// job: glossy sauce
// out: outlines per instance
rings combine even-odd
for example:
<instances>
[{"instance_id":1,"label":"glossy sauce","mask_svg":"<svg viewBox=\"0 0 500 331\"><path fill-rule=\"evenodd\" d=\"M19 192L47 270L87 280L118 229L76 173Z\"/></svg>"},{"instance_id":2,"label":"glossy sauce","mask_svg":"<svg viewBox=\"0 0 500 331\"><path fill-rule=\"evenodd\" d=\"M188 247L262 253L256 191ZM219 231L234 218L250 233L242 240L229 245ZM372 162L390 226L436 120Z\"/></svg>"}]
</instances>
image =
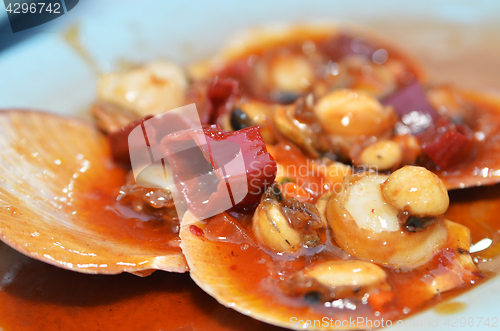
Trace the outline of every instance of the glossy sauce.
<instances>
[{"instance_id":1,"label":"glossy sauce","mask_svg":"<svg viewBox=\"0 0 500 331\"><path fill-rule=\"evenodd\" d=\"M299 189L295 192L294 197L301 201L307 201L313 203L317 200L322 193L335 189L335 184L327 180L314 166L319 163L306 158L300 150L292 144L282 141L273 146L267 146L268 150L284 173L284 179L293 181Z\"/></svg>"},{"instance_id":2,"label":"glossy sauce","mask_svg":"<svg viewBox=\"0 0 500 331\"><path fill-rule=\"evenodd\" d=\"M366 59L368 63L375 64L375 50L385 51L386 57L379 65L383 66L390 62L395 62L400 69L399 74L395 74L395 84L402 86L410 83L415 79L425 81L426 77L417 63L410 57L373 35L339 31L334 32L327 30L319 32L297 29L285 38L275 40L270 45L269 41L257 45L249 44L241 54L231 54L230 59L222 68L213 73L216 79L230 78L239 81L241 92L244 96L266 102L286 104L292 103L299 97L312 93L322 95L327 91L325 86L315 87L315 84L334 87L339 76L339 69L330 69L331 65L335 66L347 56L354 54ZM272 66L275 61L279 61L281 56L293 55L304 56L314 68L315 82L301 92L289 92L276 90L272 83L262 78L259 72L259 62ZM373 90L383 89L384 82L378 81L371 69L355 71L344 69L350 78L348 83L337 87ZM342 46L338 46L338 40L343 40L344 36L348 41L339 41ZM351 45L359 43L358 48ZM272 70L268 68L264 70Z\"/></svg>"},{"instance_id":3,"label":"glossy sauce","mask_svg":"<svg viewBox=\"0 0 500 331\"><path fill-rule=\"evenodd\" d=\"M219 304L195 285L188 273L180 274L157 271L150 276L142 278L129 274L111 276L82 274L65 270L26 257L0 243L0 280L0 325L5 331L32 330L161 330L175 330L187 327L183 330L271 330L278 329L242 315Z\"/></svg>"},{"instance_id":4,"label":"glossy sauce","mask_svg":"<svg viewBox=\"0 0 500 331\"><path fill-rule=\"evenodd\" d=\"M112 276L82 274L65 270L26 257L0 243L0 325L5 331L16 330L39 330L43 329L82 330L174 330L184 327L190 327L194 330L268 330L279 329L247 317L219 304L195 285L188 273L182 274L169 273L158 271L145 278L127 274ZM489 235L499 236L500 232L500 223L497 217L500 211L500 186L467 190L451 193L452 202L447 217L471 228L473 243ZM428 304L455 296L465 289L458 289L442 295ZM254 264L240 265L249 272L257 273L259 268L251 268ZM474 221L470 216L479 212L484 222ZM238 252L247 252L245 257L251 258L252 250L242 251L239 245L234 245ZM409 280L400 275L401 287ZM490 249L474 254L478 256L487 254ZM498 262L498 257L489 260Z\"/></svg>"},{"instance_id":5,"label":"glossy sauce","mask_svg":"<svg viewBox=\"0 0 500 331\"><path fill-rule=\"evenodd\" d=\"M442 315L449 315L457 313L463 311L467 306L465 303L461 302L446 302L436 306L434 309L435 312Z\"/></svg>"},{"instance_id":6,"label":"glossy sauce","mask_svg":"<svg viewBox=\"0 0 500 331\"><path fill-rule=\"evenodd\" d=\"M239 290L251 289L252 294L263 298L267 309L286 306L289 316L300 316L300 312L306 311L311 320L320 319L324 316L345 320L350 317L363 316L372 321L384 319L401 319L454 297L487 279L480 274L470 278L464 277L462 283L452 290L435 295L427 290L434 276L444 270L451 272L448 268L455 253L445 248L441 250L426 264L407 272L401 270L383 267L395 295L390 304L372 307L370 302L350 301L356 306L354 310L324 307L320 304L311 304L300 296L295 297L286 295L279 289L280 279L285 278L313 263L341 259L341 252L327 243L324 249L298 258L284 254L280 256L266 250L254 243L244 247L239 243L228 243L232 240L229 233L221 233L219 242L216 246L216 253L231 258L232 264L229 269L235 274L228 272L226 277L230 277ZM492 221L500 207L500 196L497 192L500 187L496 186L484 189L480 198L470 199L471 194L480 189L465 190L452 193L452 201L447 217L455 222L470 226L474 243L486 237L497 236L500 230L500 221L496 220L486 224L480 219L472 217L470 213L479 203L485 210L481 216ZM222 216L218 215L209 221L204 229L207 240L217 240L211 222L220 223L223 216L231 219L231 215ZM477 254L482 256L490 254L490 262L499 261L499 255L493 244L491 247ZM491 277L495 272L486 270L479 264L479 269ZM459 312L458 308L448 313ZM247 234L252 237L251 229Z\"/></svg>"},{"instance_id":7,"label":"glossy sauce","mask_svg":"<svg viewBox=\"0 0 500 331\"><path fill-rule=\"evenodd\" d=\"M186 327L186 330L252 330L256 329L269 330L273 327L246 317L220 305L196 286L187 273L181 274L158 271L144 278L129 274L113 275L89 275L61 269L27 257L0 243L0 329L6 331L21 330L175 330ZM125 181L125 171L115 166L98 166L90 168L74 182L72 206L80 216L81 225L104 234L114 241L155 249L160 253L171 251L179 252L181 248L169 246L169 240L179 237L162 221L141 221L130 209L126 215L117 213L115 200L121 187Z\"/></svg>"},{"instance_id":8,"label":"glossy sauce","mask_svg":"<svg viewBox=\"0 0 500 331\"><path fill-rule=\"evenodd\" d=\"M80 216L78 219L81 226L103 234L114 240L156 250L160 252L173 251L179 252L181 248L169 246L169 241L179 236L173 232L166 222L158 220L143 221L143 215L136 213L130 209L123 208L116 202L121 186L125 184L126 171L112 163L112 159L108 158L100 161L102 165L90 167L84 176L77 178L73 184L73 203L71 207Z\"/></svg>"},{"instance_id":9,"label":"glossy sauce","mask_svg":"<svg viewBox=\"0 0 500 331\"><path fill-rule=\"evenodd\" d=\"M436 173L444 181L447 188L451 189L496 183L500 177L500 173L496 167L500 162L500 98L469 91L459 91L460 95L467 103L474 115L467 120L462 119L474 133L472 149L460 163L445 170L440 170L433 162L421 164ZM228 77L237 80L241 85L243 98L250 97L266 102L285 103L291 103L288 101L272 100L274 91L268 86L259 81L255 74L257 61L267 61L278 53L285 51L297 55L305 55L304 46L309 42L315 43L315 52L324 57L322 61L328 61L330 54L327 49L335 42L336 35L325 37L312 37L298 34L291 37L285 45L278 44L268 48L251 48L239 58L233 59L221 70L214 74L219 79ZM425 76L411 58L391 47L382 43L366 38L367 45L375 49L387 50L388 58L382 65L386 64L392 60L400 61L399 64L404 67L404 73L396 76L399 87L410 84L415 78L425 84ZM348 73L356 83L348 88L369 90L373 79L369 73ZM315 94L314 85L322 80L327 81L330 74L327 69L323 74L322 78L318 78L318 82L314 83L307 92L296 93L295 98L311 93ZM279 162L289 163L290 158L302 165L308 162L301 160L291 151L293 155L289 156L282 153ZM317 178L313 178L311 182L305 185L317 184ZM298 182L303 182L301 178L296 178ZM371 82L365 85L364 80ZM354 42L361 38L353 38ZM311 58L307 60L314 63Z\"/></svg>"}]
</instances>

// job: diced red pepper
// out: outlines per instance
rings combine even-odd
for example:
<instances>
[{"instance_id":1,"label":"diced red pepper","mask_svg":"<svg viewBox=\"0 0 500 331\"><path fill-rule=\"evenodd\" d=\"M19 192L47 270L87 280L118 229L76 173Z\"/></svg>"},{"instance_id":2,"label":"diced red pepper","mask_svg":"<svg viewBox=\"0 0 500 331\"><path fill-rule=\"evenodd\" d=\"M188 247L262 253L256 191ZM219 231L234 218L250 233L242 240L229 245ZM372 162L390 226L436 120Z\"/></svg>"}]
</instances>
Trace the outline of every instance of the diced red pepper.
<instances>
[{"instance_id":1,"label":"diced red pepper","mask_svg":"<svg viewBox=\"0 0 500 331\"><path fill-rule=\"evenodd\" d=\"M411 133L415 135L419 141L425 154L441 169L445 169L450 167L461 159L467 156L472 144L472 133L466 126L453 124L447 119L438 114L433 108L426 97L424 89L417 80L407 86L399 90L384 100L382 104L393 106L398 114L409 128ZM417 112L417 116L411 116L405 121L405 116L413 112ZM421 120L425 117L426 121Z\"/></svg>"},{"instance_id":2,"label":"diced red pepper","mask_svg":"<svg viewBox=\"0 0 500 331\"><path fill-rule=\"evenodd\" d=\"M190 122L188 118L176 113L167 112L156 116L149 115L131 123L115 132L110 133L108 137L112 156L114 161L126 169L131 169L131 162L130 158L133 154L136 161L141 160L148 166L152 161L150 155L163 155L160 149L159 142L164 135L186 129L192 128L195 124ZM137 139L130 140L130 134L137 126L142 126L143 135L135 136Z\"/></svg>"},{"instance_id":3,"label":"diced red pepper","mask_svg":"<svg viewBox=\"0 0 500 331\"><path fill-rule=\"evenodd\" d=\"M240 93L240 85L238 81L232 78L222 78L216 77L213 82L207 90L207 107L201 119L202 124L214 124L220 116L226 112L230 111L231 100Z\"/></svg>"},{"instance_id":4,"label":"diced red pepper","mask_svg":"<svg viewBox=\"0 0 500 331\"><path fill-rule=\"evenodd\" d=\"M240 146L245 166L246 176L248 188L248 194L245 199L241 201L241 205L247 205L258 204L266 186L271 185L274 181L277 169L276 163L273 158L268 152L264 141L260 133L260 127L255 126L237 131L225 131L213 128L205 129L204 131L209 143L217 141L228 141L233 142ZM218 149L218 154L216 157L214 149L211 150L212 164L217 168L225 165L229 160L222 149Z\"/></svg>"},{"instance_id":5,"label":"diced red pepper","mask_svg":"<svg viewBox=\"0 0 500 331\"><path fill-rule=\"evenodd\" d=\"M441 169L447 169L467 156L472 146L472 133L468 128L462 125L456 125L446 120L442 119L438 125L434 125L417 136L423 150L436 165Z\"/></svg>"},{"instance_id":6,"label":"diced red pepper","mask_svg":"<svg viewBox=\"0 0 500 331\"><path fill-rule=\"evenodd\" d=\"M202 236L203 234L203 230L200 228L194 225L190 225L189 229L191 233L195 235L196 236Z\"/></svg>"},{"instance_id":7,"label":"diced red pepper","mask_svg":"<svg viewBox=\"0 0 500 331\"><path fill-rule=\"evenodd\" d=\"M277 168L274 160L268 152L258 127L252 127L233 132L225 131L212 127L212 128L188 130L175 134L168 135L162 139L161 145L173 171L174 181L191 211L199 217L208 217L234 207L243 207L257 205L267 186L274 182ZM231 199L228 206L228 199Z\"/></svg>"}]
</instances>

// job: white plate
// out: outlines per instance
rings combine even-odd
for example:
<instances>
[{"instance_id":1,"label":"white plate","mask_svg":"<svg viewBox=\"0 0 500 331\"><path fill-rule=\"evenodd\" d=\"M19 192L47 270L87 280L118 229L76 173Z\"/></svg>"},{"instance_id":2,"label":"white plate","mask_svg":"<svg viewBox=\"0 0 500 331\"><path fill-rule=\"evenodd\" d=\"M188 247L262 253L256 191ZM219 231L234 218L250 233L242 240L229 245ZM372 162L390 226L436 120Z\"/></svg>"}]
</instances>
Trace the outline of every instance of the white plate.
<instances>
[{"instance_id":1,"label":"white plate","mask_svg":"<svg viewBox=\"0 0 500 331\"><path fill-rule=\"evenodd\" d=\"M221 1L193 1L185 2L161 1L105 1L83 0L70 12L52 22L33 37L0 53L0 108L20 108L41 109L66 114L82 114L95 97L95 74L88 65L62 37L63 31L78 23L82 42L86 50L102 70L111 70L121 61L145 61L158 58L166 58L185 63L204 58L222 47L233 34L250 26L281 22L303 22L320 20L348 21L374 27L403 48L413 53L423 61L432 79L441 82L452 82L467 88L487 89L500 94L500 21L500 1L421 1L417 2L385 1L311 1L303 2L255 0L251 2ZM393 330L419 330L427 326L437 331L450 329L453 318L477 319L500 316L497 300L500 296L500 277L496 278L454 299L467 304L467 308L458 314L446 316L438 315L430 310L412 317ZM490 329L484 325L476 329Z\"/></svg>"}]
</instances>

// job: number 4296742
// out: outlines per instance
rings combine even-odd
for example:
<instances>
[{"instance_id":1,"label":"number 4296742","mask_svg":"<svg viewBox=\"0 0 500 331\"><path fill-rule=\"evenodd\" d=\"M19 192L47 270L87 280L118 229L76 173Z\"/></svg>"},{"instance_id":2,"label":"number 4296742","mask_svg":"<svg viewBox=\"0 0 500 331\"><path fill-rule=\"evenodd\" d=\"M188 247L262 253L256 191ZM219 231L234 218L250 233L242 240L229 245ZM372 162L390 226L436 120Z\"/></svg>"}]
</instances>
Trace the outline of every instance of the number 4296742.
<instances>
[{"instance_id":1,"label":"number 4296742","mask_svg":"<svg viewBox=\"0 0 500 331\"><path fill-rule=\"evenodd\" d=\"M487 317L472 317L468 318L464 317L460 318L454 317L456 318L447 318L443 325L450 327L491 327L498 328L498 318L496 317L491 318Z\"/></svg>"},{"instance_id":2,"label":"number 4296742","mask_svg":"<svg viewBox=\"0 0 500 331\"><path fill-rule=\"evenodd\" d=\"M49 13L60 14L61 7L60 3L53 3L55 4L50 3L46 4L47 3L34 3L36 2L28 3L9 3L6 8L6 12L15 14L20 13L18 14L25 13L32 13L32 14L45 12Z\"/></svg>"}]
</instances>

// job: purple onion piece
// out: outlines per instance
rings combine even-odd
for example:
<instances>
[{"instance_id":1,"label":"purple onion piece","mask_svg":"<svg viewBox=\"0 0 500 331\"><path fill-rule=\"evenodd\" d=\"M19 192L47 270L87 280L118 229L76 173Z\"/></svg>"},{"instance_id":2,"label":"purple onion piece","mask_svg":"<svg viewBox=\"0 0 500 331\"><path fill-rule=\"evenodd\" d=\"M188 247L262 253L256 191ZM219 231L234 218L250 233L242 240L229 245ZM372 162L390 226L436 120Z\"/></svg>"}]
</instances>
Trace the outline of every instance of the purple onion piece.
<instances>
[{"instance_id":1,"label":"purple onion piece","mask_svg":"<svg viewBox=\"0 0 500 331\"><path fill-rule=\"evenodd\" d=\"M428 101L424 90L421 84L416 80L405 87L400 89L381 102L386 106L390 105L393 106L404 124L409 127L411 133L415 134L424 130L427 128L440 117Z\"/></svg>"}]
</instances>

